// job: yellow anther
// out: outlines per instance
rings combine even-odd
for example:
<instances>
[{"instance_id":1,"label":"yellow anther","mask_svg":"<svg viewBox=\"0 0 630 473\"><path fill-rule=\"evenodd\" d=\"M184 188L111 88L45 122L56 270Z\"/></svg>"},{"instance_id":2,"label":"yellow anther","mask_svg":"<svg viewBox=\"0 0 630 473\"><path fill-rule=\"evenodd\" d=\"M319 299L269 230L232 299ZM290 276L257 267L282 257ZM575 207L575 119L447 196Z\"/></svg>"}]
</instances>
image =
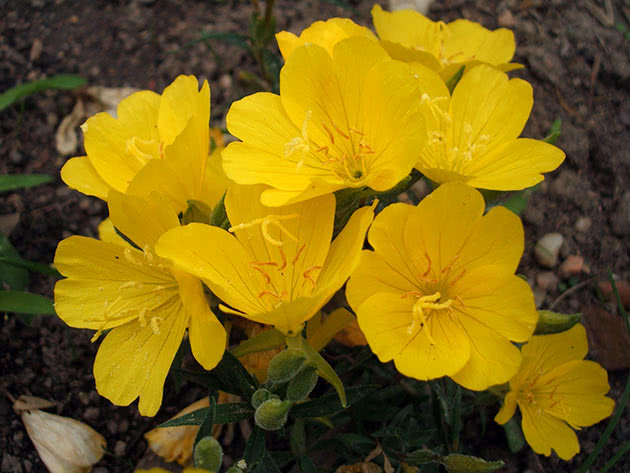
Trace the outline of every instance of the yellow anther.
<instances>
[{"instance_id":1,"label":"yellow anther","mask_svg":"<svg viewBox=\"0 0 630 473\"><path fill-rule=\"evenodd\" d=\"M466 272L466 271L464 268L461 273L452 281L450 282L448 286L449 288L453 286L463 277Z\"/></svg>"},{"instance_id":2,"label":"yellow anther","mask_svg":"<svg viewBox=\"0 0 630 473\"><path fill-rule=\"evenodd\" d=\"M421 278L426 278L430 272L431 268L432 265L430 256L426 250L424 255L428 262L428 266L426 270L421 276Z\"/></svg>"},{"instance_id":3,"label":"yellow anther","mask_svg":"<svg viewBox=\"0 0 630 473\"><path fill-rule=\"evenodd\" d=\"M290 140L285 144L284 151L284 156L288 157L297 151L309 152L310 150L308 132L308 124L311 119L312 115L312 111L308 110L305 115L301 131L301 136L295 137Z\"/></svg>"},{"instance_id":4,"label":"yellow anther","mask_svg":"<svg viewBox=\"0 0 630 473\"><path fill-rule=\"evenodd\" d=\"M327 134L332 145L333 144L334 146L335 142L334 135L327 126L323 123L322 122L322 126Z\"/></svg>"},{"instance_id":5,"label":"yellow anther","mask_svg":"<svg viewBox=\"0 0 630 473\"><path fill-rule=\"evenodd\" d=\"M134 136L126 141L126 151L141 163L146 165L146 162L159 156L159 143L152 140L144 140L136 136Z\"/></svg>"},{"instance_id":6,"label":"yellow anther","mask_svg":"<svg viewBox=\"0 0 630 473\"><path fill-rule=\"evenodd\" d=\"M441 292L436 292L433 294L419 297L412 309L413 320L412 323L408 329L408 333L411 334L415 333L418 329L423 330L428 320L429 314L424 311L428 309L430 311L434 310L449 309L453 302L452 298L443 303L435 303L441 299ZM427 329L426 334L431 344L435 344L428 330Z\"/></svg>"},{"instance_id":7,"label":"yellow anther","mask_svg":"<svg viewBox=\"0 0 630 473\"><path fill-rule=\"evenodd\" d=\"M261 298L267 295L271 296L279 300L282 300L282 296L273 291L269 290L262 290L264 291L260 291L257 295L258 298Z\"/></svg>"},{"instance_id":8,"label":"yellow anther","mask_svg":"<svg viewBox=\"0 0 630 473\"><path fill-rule=\"evenodd\" d=\"M146 319L147 309L146 307L143 307L140 311L138 315L138 319L141 327L144 328L146 327L147 323Z\"/></svg>"},{"instance_id":9,"label":"yellow anther","mask_svg":"<svg viewBox=\"0 0 630 473\"><path fill-rule=\"evenodd\" d=\"M253 226L260 225L262 234L267 241L274 246L279 247L283 246L285 243L272 237L269 233L269 225L275 225L283 233L288 237L296 242L298 241L296 237L291 234L280 222L283 221L298 218L299 214L291 214L289 215L268 215L268 216L256 219L248 223L242 223L238 225L230 227L228 231L234 233L235 231L253 227Z\"/></svg>"},{"instance_id":10,"label":"yellow anther","mask_svg":"<svg viewBox=\"0 0 630 473\"><path fill-rule=\"evenodd\" d=\"M163 318L158 316L153 316L155 317L151 317L150 322L151 328L154 334L159 335L160 333L160 323L164 320Z\"/></svg>"},{"instance_id":11,"label":"yellow anther","mask_svg":"<svg viewBox=\"0 0 630 473\"><path fill-rule=\"evenodd\" d=\"M451 271L450 270L459 257L459 254L457 254L441 271L441 273L445 273L449 271Z\"/></svg>"}]
</instances>

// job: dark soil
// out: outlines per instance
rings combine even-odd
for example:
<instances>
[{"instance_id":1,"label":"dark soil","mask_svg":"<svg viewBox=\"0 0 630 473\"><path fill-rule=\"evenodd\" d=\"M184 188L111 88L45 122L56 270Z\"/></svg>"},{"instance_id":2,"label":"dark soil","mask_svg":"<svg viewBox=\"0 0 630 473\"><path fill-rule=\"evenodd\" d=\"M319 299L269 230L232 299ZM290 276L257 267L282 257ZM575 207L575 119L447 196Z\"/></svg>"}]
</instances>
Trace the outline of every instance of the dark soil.
<instances>
[{"instance_id":1,"label":"dark soil","mask_svg":"<svg viewBox=\"0 0 630 473\"><path fill-rule=\"evenodd\" d=\"M630 228L630 41L619 29L630 28L630 2L626 0L523 0L443 1L434 2L429 16L447 21L461 17L480 22L489 29L504 26L514 29L517 41L516 60L527 68L512 74L527 79L534 86L535 106L523 136L543 138L556 118L562 119L562 133L557 143L568 155L560 170L550 174L532 197L523 215L527 244L520 271L534 283L538 274L549 270L537 264L533 250L535 242L547 232L560 232L564 238L559 261L570 255L582 255L590 271L560 280L560 290L590 278L604 280L609 270L625 281L630 275L630 255L627 236ZM17 84L59 73L75 73L87 78L90 85L130 86L160 91L179 74L194 74L211 82L213 126L222 126L228 105L247 91L238 80L240 71L256 71L255 62L237 47L212 42L213 53L202 43L182 48L202 31L246 32L252 10L251 3L235 1L106 0L0 0L0 91ZM54 317L38 317L28 327L7 314L0 321L0 392L35 395L59 402L58 413L85 421L107 437L109 452L97 466L95 473L131 472L146 452L145 432L203 394L193 389L176 393L169 383L162 408L156 419L140 417L135 406L118 408L96 394L91 368L97 346L90 343L90 332L68 328ZM57 242L72 234L95 236L98 223L106 216L105 204L66 188L58 174L68 156L60 156L55 149L54 133L62 118L72 110L76 97L71 93L48 90L0 113L0 173L45 173L56 177L52 184L0 196L0 215L18 214L18 225L3 229L24 258L45 263L52 262ZM491 427L488 436L480 440L475 419L470 418L465 431L470 451L490 459L501 458L507 461L506 472L574 472L585 458L583 453L569 463L538 456L525 449L519 455L510 454L498 427ZM5 396L0 394L0 472L13 473L46 471L11 404ZM315 20L346 15L369 26L371 1L351 2L356 9L350 12L324 1L277 1L277 27L298 32ZM589 283L572 291L554 308L573 313L590 304L602 305ZM592 471L597 471L630 436L630 419L626 413ZM606 423L580 432L582 452L591 452ZM33 274L29 290L51 296L55 280ZM611 372L612 397L619 399L628 371ZM543 308L549 307L560 294L558 288L538 289ZM615 465L614 472L630 471L628 456Z\"/></svg>"}]
</instances>

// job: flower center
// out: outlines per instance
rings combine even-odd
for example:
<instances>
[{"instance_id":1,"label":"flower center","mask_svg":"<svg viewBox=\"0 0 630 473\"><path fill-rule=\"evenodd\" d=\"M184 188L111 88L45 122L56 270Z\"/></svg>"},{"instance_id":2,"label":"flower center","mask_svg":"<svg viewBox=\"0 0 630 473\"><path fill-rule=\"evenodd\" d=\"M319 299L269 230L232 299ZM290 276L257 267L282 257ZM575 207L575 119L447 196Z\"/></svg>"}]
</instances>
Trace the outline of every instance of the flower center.
<instances>
[{"instance_id":1,"label":"flower center","mask_svg":"<svg viewBox=\"0 0 630 473\"><path fill-rule=\"evenodd\" d=\"M320 138L318 143L309 134L309 127L312 117L312 111L308 110L302 123L301 135L293 138L285 144L283 153L285 158L289 158L296 153L303 153L300 160L296 162L296 171L301 170L307 156L313 167L325 169L347 184L354 186L361 186L366 180L370 161L369 156L376 153L366 140L363 132L354 128L350 127L345 130L338 126L330 119L328 124L319 122L319 128L324 131L324 136Z\"/></svg>"},{"instance_id":2,"label":"flower center","mask_svg":"<svg viewBox=\"0 0 630 473\"><path fill-rule=\"evenodd\" d=\"M160 324L164 318L153 314L159 313L162 307L173 302L173 299L178 297L177 283L164 261L155 254L148 244L143 251L127 248L123 249L123 256L127 263L139 266L138 270L143 274L150 273L155 282L127 280L121 283L118 288L119 295L114 301L106 300L104 305L103 321L90 341L95 342L106 328L109 323L122 319L127 319L131 313L135 314L142 328L149 324L155 334L160 334ZM170 297L164 298L141 297L153 293L163 293L170 290L174 293ZM141 307L135 304L129 303L140 296L143 302Z\"/></svg>"},{"instance_id":3,"label":"flower center","mask_svg":"<svg viewBox=\"0 0 630 473\"><path fill-rule=\"evenodd\" d=\"M429 295L424 295L418 291L412 291L404 294L400 297L405 297L414 296L418 297L412 309L412 321L407 330L408 334L412 335L424 330L431 316L438 311L447 309L448 311L455 300L451 299L442 300L442 294L438 291ZM430 333L427 329L426 333L431 343L434 344Z\"/></svg>"},{"instance_id":4,"label":"flower center","mask_svg":"<svg viewBox=\"0 0 630 473\"><path fill-rule=\"evenodd\" d=\"M149 160L163 157L163 148L162 143L155 140L144 140L136 136L129 138L126 142L126 150L131 157L135 158L143 167Z\"/></svg>"}]
</instances>

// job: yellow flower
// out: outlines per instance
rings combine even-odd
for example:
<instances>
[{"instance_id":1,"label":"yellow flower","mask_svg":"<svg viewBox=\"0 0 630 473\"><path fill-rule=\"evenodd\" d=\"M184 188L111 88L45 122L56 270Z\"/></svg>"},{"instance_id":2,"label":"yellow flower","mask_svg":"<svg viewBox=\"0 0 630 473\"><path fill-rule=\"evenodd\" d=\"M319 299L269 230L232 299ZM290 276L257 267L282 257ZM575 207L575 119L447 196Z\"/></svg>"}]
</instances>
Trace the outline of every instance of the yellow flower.
<instances>
[{"instance_id":1,"label":"yellow flower","mask_svg":"<svg viewBox=\"0 0 630 473\"><path fill-rule=\"evenodd\" d=\"M157 185L167 184L166 193L177 195L177 201L181 203L188 199L201 199L210 141L209 134L210 90L206 81L199 91L196 77L182 75L166 88L162 95L146 90L135 93L119 103L116 118L104 112L91 117L82 127L87 155L69 160L62 170L62 179L71 187L89 195L93 195L105 200L111 189L125 193L133 179L142 171L149 174L143 179L137 181L139 187L134 193L141 193L147 181L151 185L151 191L166 191ZM157 184L150 179L157 174L166 174L168 178L161 178Z\"/></svg>"},{"instance_id":2,"label":"yellow flower","mask_svg":"<svg viewBox=\"0 0 630 473\"><path fill-rule=\"evenodd\" d=\"M431 180L439 183L458 181L477 188L500 190L518 190L532 186L544 179L542 173L554 170L561 164L565 156L561 150L545 142L526 138L518 138L529 116L533 103L532 87L521 79L508 79L507 74L483 65L474 68L461 79L450 100L446 97L424 97L428 139L416 167Z\"/></svg>"},{"instance_id":3,"label":"yellow flower","mask_svg":"<svg viewBox=\"0 0 630 473\"><path fill-rule=\"evenodd\" d=\"M96 330L95 341L103 331L111 329L100 346L94 363L94 375L98 392L118 405L128 405L139 396L139 410L142 415L154 416L160 407L164 381L187 328L194 356L205 369L211 369L221 360L226 344L226 334L223 327L208 307L200 280L171 267L155 254L153 247L158 238L169 229L179 226L179 220L171 207L156 195L151 199L125 195L110 190L108 204L113 225L143 250L113 243L73 235L59 243L55 257L55 266L67 278L56 283L55 290L55 310L69 326Z\"/></svg>"},{"instance_id":4,"label":"yellow flower","mask_svg":"<svg viewBox=\"0 0 630 473\"><path fill-rule=\"evenodd\" d=\"M351 276L346 289L347 299L357 314L359 325L373 351L383 363L393 360L398 370L408 376L423 380L447 376L468 389L482 390L492 385L506 382L515 374L520 362L520 352L510 341L525 342L534 331L537 318L532 292L526 282L514 274L523 251L524 241L522 225L518 217L503 207L495 207L482 217L485 205L481 194L472 188L452 182L441 186L416 206L399 203L390 205L377 216L369 232L368 239L374 251L363 251L359 266Z\"/></svg>"},{"instance_id":5,"label":"yellow flower","mask_svg":"<svg viewBox=\"0 0 630 473\"><path fill-rule=\"evenodd\" d=\"M494 420L503 425L514 415L517 403L521 411L523 432L527 441L535 452L549 456L552 448L563 460L569 460L581 450L574 429L592 425L611 415L615 404L613 400L604 396L610 390L606 370L593 361L583 360L588 350L586 331L580 323L569 330L558 334L535 336L522 348L522 363L517 374L510 381L510 390L504 400L504 404Z\"/></svg>"},{"instance_id":6,"label":"yellow flower","mask_svg":"<svg viewBox=\"0 0 630 473\"><path fill-rule=\"evenodd\" d=\"M392 61L377 43L365 37L353 37L339 42L334 46L332 58L322 46L311 44L298 47L287 60L280 74L280 94L258 93L233 103L227 116L227 126L230 132L243 141L230 143L223 153L223 167L228 177L240 184L266 184L272 187L263 192L262 201L264 205L279 206L330 193L343 188L367 186L377 191L385 191L391 188L410 172L426 139L426 131L418 108L420 104L420 92L411 67L397 61Z\"/></svg>"},{"instance_id":7,"label":"yellow flower","mask_svg":"<svg viewBox=\"0 0 630 473\"><path fill-rule=\"evenodd\" d=\"M351 20L346 18L332 18L325 21L317 21L312 24L301 33L299 37L292 33L285 31L280 32L276 34L276 39L282 56L286 60L297 47L310 43L319 45L325 48L328 53L332 56L334 47L339 41L356 36L365 37L377 41L376 37L368 28L358 25Z\"/></svg>"},{"instance_id":8,"label":"yellow flower","mask_svg":"<svg viewBox=\"0 0 630 473\"><path fill-rule=\"evenodd\" d=\"M228 307L221 306L223 311L245 317L256 322L271 325L286 333L294 333L326 303L342 285L358 262L365 234L373 216L373 209L366 207L357 210L344 229L331 244L336 199L330 194L281 208L268 208L259 203L262 186L235 187L229 189L225 202L227 214L232 226L229 232L216 227L195 223L172 229L161 237L156 247L157 254L172 261L176 268L201 278Z\"/></svg>"},{"instance_id":9,"label":"yellow flower","mask_svg":"<svg viewBox=\"0 0 630 473\"><path fill-rule=\"evenodd\" d=\"M520 65L509 62L514 55L515 47L514 35L510 30L503 28L491 31L474 22L459 19L447 24L441 21L435 22L412 10L401 10L393 12L386 12L378 4L371 8L374 26L383 46L393 58L401 61L420 63L439 73L443 79L447 80L456 73L461 66L466 66L466 72L475 64L487 64L504 71L520 68Z\"/></svg>"}]
</instances>

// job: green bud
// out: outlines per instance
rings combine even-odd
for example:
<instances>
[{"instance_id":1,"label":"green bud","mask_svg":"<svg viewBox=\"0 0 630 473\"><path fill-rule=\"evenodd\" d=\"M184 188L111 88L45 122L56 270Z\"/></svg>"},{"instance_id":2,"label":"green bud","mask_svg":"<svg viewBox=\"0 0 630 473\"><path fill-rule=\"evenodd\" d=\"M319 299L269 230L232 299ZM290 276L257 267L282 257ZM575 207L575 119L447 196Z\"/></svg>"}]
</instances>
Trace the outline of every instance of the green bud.
<instances>
[{"instance_id":1,"label":"green bud","mask_svg":"<svg viewBox=\"0 0 630 473\"><path fill-rule=\"evenodd\" d=\"M498 469L504 466L504 461L499 461L489 462L480 458L476 457L458 454L450 454L442 459L442 462L449 473L489 473Z\"/></svg>"},{"instance_id":2,"label":"green bud","mask_svg":"<svg viewBox=\"0 0 630 473\"><path fill-rule=\"evenodd\" d=\"M254 417L256 425L263 429L269 431L278 430L286 424L288 417L288 413L293 404L291 401L283 401L279 399L270 399L263 402L255 411Z\"/></svg>"},{"instance_id":3,"label":"green bud","mask_svg":"<svg viewBox=\"0 0 630 473\"><path fill-rule=\"evenodd\" d=\"M194 455L193 453L195 467L207 470L214 472L218 471L222 463L223 452L221 446L217 440L211 436L206 436L199 440L194 447Z\"/></svg>"},{"instance_id":4,"label":"green bud","mask_svg":"<svg viewBox=\"0 0 630 473\"><path fill-rule=\"evenodd\" d=\"M294 348L287 348L287 349L277 354L271 361L268 368L268 378L271 382L279 384L287 382L295 376L302 368L306 359L306 354L301 350Z\"/></svg>"},{"instance_id":5,"label":"green bud","mask_svg":"<svg viewBox=\"0 0 630 473\"><path fill-rule=\"evenodd\" d=\"M256 409L264 402L270 399L280 399L278 395L274 394L268 390L264 388L260 388L252 394L251 402L252 406Z\"/></svg>"},{"instance_id":6,"label":"green bud","mask_svg":"<svg viewBox=\"0 0 630 473\"><path fill-rule=\"evenodd\" d=\"M566 314L558 313L546 310L538 310L539 318L534 334L539 335L558 333L568 330L580 321L581 315L580 313L570 314Z\"/></svg>"},{"instance_id":7,"label":"green bud","mask_svg":"<svg viewBox=\"0 0 630 473\"><path fill-rule=\"evenodd\" d=\"M196 222L205 223L209 223L212 210L208 205L201 201L195 200L188 200L187 203L188 207L184 212L181 221L183 225L190 223Z\"/></svg>"},{"instance_id":8,"label":"green bud","mask_svg":"<svg viewBox=\"0 0 630 473\"><path fill-rule=\"evenodd\" d=\"M286 393L286 399L294 401L300 401L306 398L313 390L318 380L318 376L316 367L311 365L312 366L307 366L303 369L294 377L289 382Z\"/></svg>"}]
</instances>

